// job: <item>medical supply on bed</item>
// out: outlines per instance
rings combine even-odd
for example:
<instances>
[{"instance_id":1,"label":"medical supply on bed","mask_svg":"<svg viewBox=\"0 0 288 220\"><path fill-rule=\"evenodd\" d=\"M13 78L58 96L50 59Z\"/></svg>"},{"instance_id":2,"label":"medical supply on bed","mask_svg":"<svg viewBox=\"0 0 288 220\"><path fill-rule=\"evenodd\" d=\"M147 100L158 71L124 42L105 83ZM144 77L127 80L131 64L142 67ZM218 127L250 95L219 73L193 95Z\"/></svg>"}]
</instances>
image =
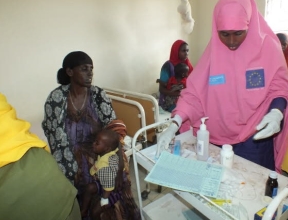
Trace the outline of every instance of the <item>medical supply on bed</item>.
<instances>
[{"instance_id":1,"label":"medical supply on bed","mask_svg":"<svg viewBox=\"0 0 288 220\"><path fill-rule=\"evenodd\" d=\"M200 128L197 132L197 158L198 160L207 161L207 160L209 156L209 132L206 127L205 120L209 118L208 117L204 117L200 119L202 123L200 126Z\"/></svg>"},{"instance_id":2,"label":"medical supply on bed","mask_svg":"<svg viewBox=\"0 0 288 220\"><path fill-rule=\"evenodd\" d=\"M182 141L178 140L173 139L169 145L169 151L173 154L179 156L181 155L181 142Z\"/></svg>"},{"instance_id":3,"label":"medical supply on bed","mask_svg":"<svg viewBox=\"0 0 288 220\"><path fill-rule=\"evenodd\" d=\"M233 150L232 146L227 144L224 144L222 147L221 154L220 152L221 156L221 164L226 167L231 168L232 168L233 162L234 153Z\"/></svg>"},{"instance_id":4,"label":"medical supply on bed","mask_svg":"<svg viewBox=\"0 0 288 220\"><path fill-rule=\"evenodd\" d=\"M145 179L145 181L175 189L202 194L214 198L217 196L223 172L223 167L215 164L210 164L206 162L189 159L177 156L167 152L168 151L163 151L155 165L153 167L151 171Z\"/></svg>"},{"instance_id":5,"label":"medical supply on bed","mask_svg":"<svg viewBox=\"0 0 288 220\"><path fill-rule=\"evenodd\" d=\"M206 206L215 213L217 213L217 217L221 216L221 219L226 220L238 220L241 218L237 217L240 215L238 213L243 205L239 203L239 205L232 205L232 203L224 203L222 206L212 202L210 197L207 197L203 195L194 193L189 193L192 194L195 199L199 201L204 205ZM187 193L185 192L175 190L174 192L175 192L180 195ZM250 218L246 219L248 220Z\"/></svg>"},{"instance_id":6,"label":"medical supply on bed","mask_svg":"<svg viewBox=\"0 0 288 220\"><path fill-rule=\"evenodd\" d=\"M224 199L211 199L212 202L216 204L221 206L226 203L231 203L232 202L229 198L228 200Z\"/></svg>"},{"instance_id":7,"label":"medical supply on bed","mask_svg":"<svg viewBox=\"0 0 288 220\"><path fill-rule=\"evenodd\" d=\"M265 192L265 196L270 196L268 197L274 198L277 194L278 188L277 173L275 171L271 171L268 178L266 182Z\"/></svg>"},{"instance_id":8,"label":"medical supply on bed","mask_svg":"<svg viewBox=\"0 0 288 220\"><path fill-rule=\"evenodd\" d=\"M176 123L172 122L167 129L165 129L157 141L157 145L156 158L160 158L159 157L161 153L169 148L169 145L171 141L171 138L172 140L174 136L175 138L175 133L178 131L179 127Z\"/></svg>"}]
</instances>

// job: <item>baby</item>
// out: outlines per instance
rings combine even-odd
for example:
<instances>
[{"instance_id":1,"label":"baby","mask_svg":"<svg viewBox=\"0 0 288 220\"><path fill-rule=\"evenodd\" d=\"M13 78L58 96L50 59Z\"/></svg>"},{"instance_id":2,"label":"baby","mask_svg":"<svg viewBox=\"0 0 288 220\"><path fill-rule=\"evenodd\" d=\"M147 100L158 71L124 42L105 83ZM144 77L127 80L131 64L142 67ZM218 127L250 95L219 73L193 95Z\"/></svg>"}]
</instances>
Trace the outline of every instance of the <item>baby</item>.
<instances>
[{"instance_id":1,"label":"baby","mask_svg":"<svg viewBox=\"0 0 288 220\"><path fill-rule=\"evenodd\" d=\"M174 76L170 77L167 83L164 82L159 79L158 78L156 82L161 84L165 86L168 90L173 91L179 91L179 95L180 93L180 91L184 88L186 88L186 82L189 70L189 67L184 63L178 63L174 68ZM175 108L177 100L178 100L178 96L170 96L166 95L164 100L163 107L164 110L171 111Z\"/></svg>"},{"instance_id":2,"label":"baby","mask_svg":"<svg viewBox=\"0 0 288 220\"><path fill-rule=\"evenodd\" d=\"M93 150L98 156L97 160L90 170L90 175L95 176L96 182L88 184L83 197L83 203L81 207L81 216L84 217L87 215L88 209L91 202L93 195L97 194L101 196L101 200L100 202L101 206L109 205L109 200L108 198L110 194L114 189L115 185L115 180L119 167L119 157L117 154L119 143L120 145L119 138L119 134L111 130L103 130L96 136L96 140L93 143Z\"/></svg>"}]
</instances>

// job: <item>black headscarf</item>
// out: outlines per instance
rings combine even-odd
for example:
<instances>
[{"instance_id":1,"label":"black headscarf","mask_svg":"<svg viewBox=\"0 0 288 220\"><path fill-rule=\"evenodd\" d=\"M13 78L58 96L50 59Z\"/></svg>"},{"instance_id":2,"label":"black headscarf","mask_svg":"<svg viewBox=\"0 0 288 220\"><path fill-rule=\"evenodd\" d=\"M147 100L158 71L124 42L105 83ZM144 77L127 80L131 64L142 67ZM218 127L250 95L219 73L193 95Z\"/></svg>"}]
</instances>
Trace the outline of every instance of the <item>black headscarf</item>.
<instances>
[{"instance_id":1,"label":"black headscarf","mask_svg":"<svg viewBox=\"0 0 288 220\"><path fill-rule=\"evenodd\" d=\"M65 69L70 68L71 69L80 65L86 64L90 64L93 65L93 62L91 58L85 53L81 51L75 51L70 53L64 58L62 66L63 67L58 70L57 77L58 83L62 85L66 85L70 83L70 78L67 74Z\"/></svg>"}]
</instances>

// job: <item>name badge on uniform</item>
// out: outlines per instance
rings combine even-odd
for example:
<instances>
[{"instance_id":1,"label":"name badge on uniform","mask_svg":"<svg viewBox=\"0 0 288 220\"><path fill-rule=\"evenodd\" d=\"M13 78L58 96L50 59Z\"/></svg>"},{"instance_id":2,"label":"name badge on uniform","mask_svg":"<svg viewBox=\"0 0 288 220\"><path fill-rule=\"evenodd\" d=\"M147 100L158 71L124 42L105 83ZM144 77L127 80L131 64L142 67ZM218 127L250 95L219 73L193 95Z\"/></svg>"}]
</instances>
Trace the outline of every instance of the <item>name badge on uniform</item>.
<instances>
[{"instance_id":1,"label":"name badge on uniform","mask_svg":"<svg viewBox=\"0 0 288 220\"><path fill-rule=\"evenodd\" d=\"M224 74L220 74L218 75L214 75L209 77L209 85L215 85L224 84L226 83L226 79Z\"/></svg>"},{"instance_id":2,"label":"name badge on uniform","mask_svg":"<svg viewBox=\"0 0 288 220\"><path fill-rule=\"evenodd\" d=\"M258 69L254 70L247 70L246 73L246 89L250 89L261 88L265 87L265 80L264 73L264 69Z\"/></svg>"}]
</instances>

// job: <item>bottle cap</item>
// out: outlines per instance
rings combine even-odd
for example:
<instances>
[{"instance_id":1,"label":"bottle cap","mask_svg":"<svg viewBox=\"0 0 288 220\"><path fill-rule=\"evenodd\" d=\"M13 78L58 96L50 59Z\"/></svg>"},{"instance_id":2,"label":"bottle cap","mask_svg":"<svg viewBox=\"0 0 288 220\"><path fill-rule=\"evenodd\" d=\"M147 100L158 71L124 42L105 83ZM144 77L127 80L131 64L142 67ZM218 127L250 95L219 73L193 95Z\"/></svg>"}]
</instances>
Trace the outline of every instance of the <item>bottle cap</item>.
<instances>
[{"instance_id":1,"label":"bottle cap","mask_svg":"<svg viewBox=\"0 0 288 220\"><path fill-rule=\"evenodd\" d=\"M232 151L233 146L232 148L232 146L228 144L224 144L223 146L222 144L222 149L225 151Z\"/></svg>"},{"instance_id":2,"label":"bottle cap","mask_svg":"<svg viewBox=\"0 0 288 220\"><path fill-rule=\"evenodd\" d=\"M205 120L209 118L208 117L205 117L201 118L202 125L201 123L200 127L200 130L206 130Z\"/></svg>"},{"instance_id":3,"label":"bottle cap","mask_svg":"<svg viewBox=\"0 0 288 220\"><path fill-rule=\"evenodd\" d=\"M269 177L273 179L277 179L277 173L275 171L271 171L269 175Z\"/></svg>"}]
</instances>

